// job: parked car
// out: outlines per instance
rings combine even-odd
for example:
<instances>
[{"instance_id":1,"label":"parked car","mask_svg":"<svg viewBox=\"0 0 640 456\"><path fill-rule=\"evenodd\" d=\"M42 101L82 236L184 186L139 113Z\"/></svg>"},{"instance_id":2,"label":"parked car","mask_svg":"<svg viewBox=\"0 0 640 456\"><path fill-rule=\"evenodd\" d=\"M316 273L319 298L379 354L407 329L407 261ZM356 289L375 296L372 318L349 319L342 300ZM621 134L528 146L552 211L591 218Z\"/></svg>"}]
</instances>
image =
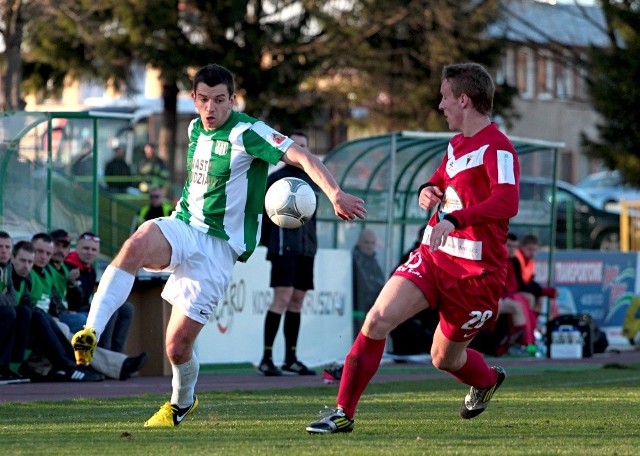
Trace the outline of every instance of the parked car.
<instances>
[{"instance_id":1,"label":"parked car","mask_svg":"<svg viewBox=\"0 0 640 456\"><path fill-rule=\"evenodd\" d=\"M556 208L555 247L563 249L595 249L605 251L620 249L620 212L605 209L603 203L575 186L563 181L556 181ZM552 180L544 177L536 177L522 176L520 182L520 207L518 215L511 220L511 230L520 236L531 233L538 235L543 246L550 244L551 232L550 228L551 220Z\"/></svg>"},{"instance_id":2,"label":"parked car","mask_svg":"<svg viewBox=\"0 0 640 456\"><path fill-rule=\"evenodd\" d=\"M620 172L615 171L603 171L594 173L589 175L576 184L576 186L595 198L602 201L604 207L615 206L621 201L640 201L640 188L628 184L624 184Z\"/></svg>"}]
</instances>

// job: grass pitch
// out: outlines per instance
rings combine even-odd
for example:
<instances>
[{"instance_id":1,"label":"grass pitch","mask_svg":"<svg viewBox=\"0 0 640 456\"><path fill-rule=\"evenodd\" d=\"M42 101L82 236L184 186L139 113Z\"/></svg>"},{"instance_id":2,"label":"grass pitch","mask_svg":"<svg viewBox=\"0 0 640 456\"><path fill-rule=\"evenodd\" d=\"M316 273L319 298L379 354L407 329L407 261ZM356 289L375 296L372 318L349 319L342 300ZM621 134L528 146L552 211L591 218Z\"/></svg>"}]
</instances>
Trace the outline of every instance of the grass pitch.
<instances>
[{"instance_id":1,"label":"grass pitch","mask_svg":"<svg viewBox=\"0 0 640 456\"><path fill-rule=\"evenodd\" d=\"M31 455L143 454L160 456L173 454L198 455L440 455L533 455L537 454L633 455L640 454L640 365L611 365L604 368L592 368L510 373L485 413L472 420L461 420L457 412L467 388L451 379L436 379L370 385L360 403L354 433L334 435L308 435L304 429L307 423L314 420L321 408L334 405L336 388L324 386L276 390L200 393L200 409L176 429L146 429L141 425L168 397L151 395L123 399L85 400L0 404L0 454Z\"/></svg>"}]
</instances>

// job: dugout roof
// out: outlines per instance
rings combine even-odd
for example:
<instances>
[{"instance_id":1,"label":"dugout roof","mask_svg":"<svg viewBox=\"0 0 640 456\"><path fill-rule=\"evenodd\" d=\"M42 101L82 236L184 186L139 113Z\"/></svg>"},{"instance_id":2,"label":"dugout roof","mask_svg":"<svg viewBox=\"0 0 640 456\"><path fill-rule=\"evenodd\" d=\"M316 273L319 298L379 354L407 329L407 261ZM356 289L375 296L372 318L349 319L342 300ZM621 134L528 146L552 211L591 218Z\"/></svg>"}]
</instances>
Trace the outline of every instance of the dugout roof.
<instances>
[{"instance_id":1,"label":"dugout roof","mask_svg":"<svg viewBox=\"0 0 640 456\"><path fill-rule=\"evenodd\" d=\"M336 219L331 205L325 197L320 199L318 217L321 246L336 248L351 248L355 242L359 231L365 227L374 229L384 252L381 256L383 267L388 272L395 266L396 260L413 243L417 229L427 220L429 214L418 207L416 192L420 185L427 182L442 159L453 133L435 133L411 131L400 131L392 133L358 139L344 143L326 155L324 162L344 190L362 197L366 203L368 212L366 221L345 223ZM521 171L523 175L545 175L556 180L558 151L564 147L564 143L514 137L510 137L520 158ZM553 220L546 222L551 228Z\"/></svg>"}]
</instances>

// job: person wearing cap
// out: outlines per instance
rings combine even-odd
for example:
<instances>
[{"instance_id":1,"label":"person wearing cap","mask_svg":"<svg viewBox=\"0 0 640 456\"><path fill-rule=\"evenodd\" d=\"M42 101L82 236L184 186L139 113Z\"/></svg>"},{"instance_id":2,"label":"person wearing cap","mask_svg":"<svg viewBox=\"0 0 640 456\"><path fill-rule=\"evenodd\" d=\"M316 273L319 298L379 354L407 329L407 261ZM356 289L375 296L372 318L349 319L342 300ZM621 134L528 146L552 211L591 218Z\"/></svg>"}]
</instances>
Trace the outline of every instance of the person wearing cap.
<instances>
[{"instance_id":1,"label":"person wearing cap","mask_svg":"<svg viewBox=\"0 0 640 456\"><path fill-rule=\"evenodd\" d=\"M142 368L147 359L147 354L143 352L136 357L129 357L125 354L99 348L96 352L99 356L96 362L92 365L95 370L78 370L75 365L73 351L70 341L72 335L69 326L62 320L65 313L62 309L61 299L54 285L49 267L55 250L55 240L49 233L36 233L31 241L33 262L23 275L27 276L29 282L24 292L29 302L29 307L33 308L30 335L32 351L29 357L21 366L20 373L34 380L100 381L105 377L126 380ZM82 323L86 321L86 313L82 314L77 313L72 315L82 316ZM16 275L15 282L20 279Z\"/></svg>"},{"instance_id":2,"label":"person wearing cap","mask_svg":"<svg viewBox=\"0 0 640 456\"><path fill-rule=\"evenodd\" d=\"M80 235L77 241L75 250L71 251L65 258L65 262L68 268L72 269L76 268L80 271L76 281L77 286L67 290L67 302L71 311L88 313L90 308L93 295L97 282L97 275L94 264L100 249L100 237L91 232L85 232ZM98 346L107 349L119 352L124 352L126 341L135 310L133 304L126 302L110 318L100 339Z\"/></svg>"},{"instance_id":3,"label":"person wearing cap","mask_svg":"<svg viewBox=\"0 0 640 456\"><path fill-rule=\"evenodd\" d=\"M62 229L58 229L51 232L50 234L54 241L54 251L47 267L49 273L53 281L53 287L56 291L62 302L63 308L59 309L59 317L62 322L69 326L72 334L82 329L87 320L88 312L77 312L68 308L67 295L68 290L77 287L77 282L80 272L78 268L70 268L64 261L70 250L70 236L68 232Z\"/></svg>"},{"instance_id":4,"label":"person wearing cap","mask_svg":"<svg viewBox=\"0 0 640 456\"><path fill-rule=\"evenodd\" d=\"M54 240L47 232L40 232L33 235L30 243L32 250L31 254L32 262L29 267L18 271L19 264L14 264L18 275L13 277L15 287L25 288L23 294L29 299L28 304L32 309L32 315L29 336L29 347L32 351L19 368L20 374L34 381L54 380L59 381L103 381L105 376L95 370L77 369L74 365L73 347L69 347L69 340L63 333L62 327L69 328L59 320L59 314L61 307L61 301L53 286L53 281L47 267L54 250Z\"/></svg>"}]
</instances>

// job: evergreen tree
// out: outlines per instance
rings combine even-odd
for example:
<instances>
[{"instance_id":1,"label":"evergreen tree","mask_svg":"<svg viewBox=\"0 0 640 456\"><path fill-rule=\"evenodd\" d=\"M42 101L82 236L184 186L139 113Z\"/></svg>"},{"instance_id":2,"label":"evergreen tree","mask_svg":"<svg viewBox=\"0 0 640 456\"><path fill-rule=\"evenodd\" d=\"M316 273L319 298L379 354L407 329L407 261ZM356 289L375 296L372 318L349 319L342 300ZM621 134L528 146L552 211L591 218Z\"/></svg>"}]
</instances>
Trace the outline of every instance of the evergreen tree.
<instances>
[{"instance_id":1,"label":"evergreen tree","mask_svg":"<svg viewBox=\"0 0 640 456\"><path fill-rule=\"evenodd\" d=\"M325 91L338 117L335 121L343 121L349 111L364 112L366 123L380 126L387 131L406 129L446 130L446 125L438 111L441 70L447 64L474 60L491 68L499 57L500 43L487 37L485 33L487 25L496 20L500 13L500 1L475 1L453 2L446 0L355 0L351 8L344 10L322 10L316 13L323 27L325 39L320 50L323 62L315 77L315 87L320 91ZM498 87L495 113L507 114L514 91L505 91L506 87Z\"/></svg>"},{"instance_id":2,"label":"evergreen tree","mask_svg":"<svg viewBox=\"0 0 640 456\"><path fill-rule=\"evenodd\" d=\"M611 41L611 48L593 48L590 52L591 71L588 83L594 108L601 114L601 120L597 126L599 137L595 139L582 135L582 141L589 156L601 159L606 166L620 171L625 181L640 186L640 87L638 83L640 76L640 13L638 9L640 2L634 1L610 1L602 1L603 10L607 19Z\"/></svg>"},{"instance_id":3,"label":"evergreen tree","mask_svg":"<svg viewBox=\"0 0 640 456\"><path fill-rule=\"evenodd\" d=\"M299 47L311 38L305 31L309 24L309 15L303 10L290 15L287 11L294 1L225 0L217 2L190 0L104 0L98 3L79 0L59 0L57 8L47 8L44 14L33 14L28 23L28 31L25 35L25 87L30 91L39 91L43 97L60 90L65 78L90 79L107 82L117 89L131 95L131 69L134 64L147 65L159 69L164 112L159 141L159 154L169 161L171 170L175 169L175 141L177 118L177 96L180 89L191 90L189 77L192 69L214 61L226 66L237 76L238 88L248 113L277 123L278 128L288 129L305 126L314 105L314 101L298 102L299 85L313 64L312 56L303 54ZM174 181L182 180L180 175Z\"/></svg>"},{"instance_id":4,"label":"evergreen tree","mask_svg":"<svg viewBox=\"0 0 640 456\"><path fill-rule=\"evenodd\" d=\"M192 3L198 11L197 33L202 37L202 44L208 51L202 55L203 64L211 62L219 63L232 71L236 78L238 93L244 106L244 111L253 116L263 119L285 132L306 126L317 106L317 98L311 94L300 94L301 85L318 62L317 58L312 52L308 52L309 46L317 37L312 30L311 17L308 11L296 0L257 1L253 0L225 0L213 2L206 0L197 0Z\"/></svg>"}]
</instances>

